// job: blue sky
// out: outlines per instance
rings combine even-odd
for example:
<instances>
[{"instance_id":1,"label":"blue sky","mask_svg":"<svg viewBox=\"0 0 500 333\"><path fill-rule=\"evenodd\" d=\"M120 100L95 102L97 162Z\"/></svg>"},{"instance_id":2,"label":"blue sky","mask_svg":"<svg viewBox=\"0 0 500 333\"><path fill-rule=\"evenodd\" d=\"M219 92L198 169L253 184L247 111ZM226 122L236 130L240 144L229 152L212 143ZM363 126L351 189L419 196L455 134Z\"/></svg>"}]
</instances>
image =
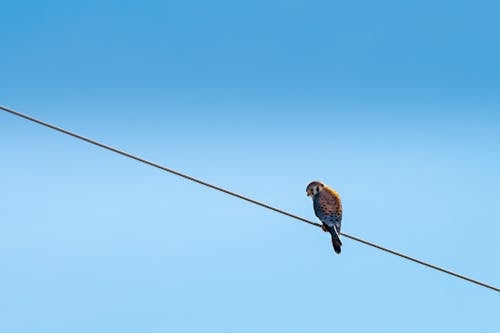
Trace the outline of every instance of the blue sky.
<instances>
[{"instance_id":1,"label":"blue sky","mask_svg":"<svg viewBox=\"0 0 500 333\"><path fill-rule=\"evenodd\" d=\"M492 1L339 2L301 1L181 1L120 2L2 1L0 72L0 103L313 220L312 202L304 194L309 181L319 179L339 190L344 202L343 231L500 286L498 202L500 195L500 40L499 5ZM355 331L398 332L499 332L499 294L345 239L342 255L334 255L327 235L309 226L7 115L0 113L1 192L0 254L2 294L0 301L0 330L7 332L209 332L230 331L253 332Z\"/></svg>"}]
</instances>

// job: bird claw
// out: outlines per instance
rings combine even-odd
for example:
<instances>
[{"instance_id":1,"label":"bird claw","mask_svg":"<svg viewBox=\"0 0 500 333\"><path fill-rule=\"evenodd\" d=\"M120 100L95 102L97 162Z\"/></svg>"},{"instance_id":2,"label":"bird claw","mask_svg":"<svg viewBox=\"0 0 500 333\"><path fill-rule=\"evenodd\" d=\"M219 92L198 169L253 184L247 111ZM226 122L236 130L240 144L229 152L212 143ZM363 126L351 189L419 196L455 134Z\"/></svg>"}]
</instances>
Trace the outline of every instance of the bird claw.
<instances>
[{"instance_id":1,"label":"bird claw","mask_svg":"<svg viewBox=\"0 0 500 333\"><path fill-rule=\"evenodd\" d=\"M321 227L324 232L328 232L328 230L326 226L327 225L322 224Z\"/></svg>"}]
</instances>

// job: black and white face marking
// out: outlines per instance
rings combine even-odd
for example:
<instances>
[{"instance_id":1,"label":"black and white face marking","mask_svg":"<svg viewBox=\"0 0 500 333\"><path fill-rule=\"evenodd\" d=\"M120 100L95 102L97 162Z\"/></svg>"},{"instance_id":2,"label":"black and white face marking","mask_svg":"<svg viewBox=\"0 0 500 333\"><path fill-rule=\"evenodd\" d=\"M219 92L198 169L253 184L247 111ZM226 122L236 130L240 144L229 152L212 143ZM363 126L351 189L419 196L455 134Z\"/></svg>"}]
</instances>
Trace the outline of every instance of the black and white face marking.
<instances>
[{"instance_id":1,"label":"black and white face marking","mask_svg":"<svg viewBox=\"0 0 500 333\"><path fill-rule=\"evenodd\" d=\"M320 192L321 187L318 185L319 186L314 186L313 189L313 195L315 195Z\"/></svg>"},{"instance_id":2,"label":"black and white face marking","mask_svg":"<svg viewBox=\"0 0 500 333\"><path fill-rule=\"evenodd\" d=\"M317 194L323 189L324 185L323 183L316 181L314 181L309 184L306 190L308 196L313 196Z\"/></svg>"}]
</instances>

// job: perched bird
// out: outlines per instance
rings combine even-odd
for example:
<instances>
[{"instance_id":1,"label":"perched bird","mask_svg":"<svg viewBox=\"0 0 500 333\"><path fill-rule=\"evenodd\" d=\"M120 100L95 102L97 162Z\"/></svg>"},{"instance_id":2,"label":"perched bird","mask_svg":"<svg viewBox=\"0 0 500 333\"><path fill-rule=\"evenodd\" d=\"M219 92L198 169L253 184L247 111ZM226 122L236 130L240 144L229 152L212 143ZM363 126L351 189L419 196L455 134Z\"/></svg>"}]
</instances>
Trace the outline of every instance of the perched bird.
<instances>
[{"instance_id":1,"label":"perched bird","mask_svg":"<svg viewBox=\"0 0 500 333\"><path fill-rule=\"evenodd\" d=\"M318 181L313 181L307 186L306 191L307 195L312 197L315 214L321 221L323 231L328 232L331 234L333 248L336 253L340 255L342 243L340 239L340 234L342 215L342 208L340 196L335 190Z\"/></svg>"}]
</instances>

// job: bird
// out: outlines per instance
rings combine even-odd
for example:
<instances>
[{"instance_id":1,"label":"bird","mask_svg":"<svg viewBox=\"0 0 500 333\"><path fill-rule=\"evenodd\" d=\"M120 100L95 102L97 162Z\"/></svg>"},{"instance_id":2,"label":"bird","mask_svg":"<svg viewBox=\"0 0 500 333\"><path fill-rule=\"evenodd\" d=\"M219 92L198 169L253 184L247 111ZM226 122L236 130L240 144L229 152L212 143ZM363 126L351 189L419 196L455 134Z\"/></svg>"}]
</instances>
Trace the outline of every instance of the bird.
<instances>
[{"instance_id":1,"label":"bird","mask_svg":"<svg viewBox=\"0 0 500 333\"><path fill-rule=\"evenodd\" d=\"M342 206L340 196L337 191L330 187L319 181L313 181L306 187L306 194L312 198L315 215L319 218L322 223L322 230L331 234L332 243L334 250L337 254L341 254L341 249L342 243L340 239L340 234L342 215Z\"/></svg>"}]
</instances>

